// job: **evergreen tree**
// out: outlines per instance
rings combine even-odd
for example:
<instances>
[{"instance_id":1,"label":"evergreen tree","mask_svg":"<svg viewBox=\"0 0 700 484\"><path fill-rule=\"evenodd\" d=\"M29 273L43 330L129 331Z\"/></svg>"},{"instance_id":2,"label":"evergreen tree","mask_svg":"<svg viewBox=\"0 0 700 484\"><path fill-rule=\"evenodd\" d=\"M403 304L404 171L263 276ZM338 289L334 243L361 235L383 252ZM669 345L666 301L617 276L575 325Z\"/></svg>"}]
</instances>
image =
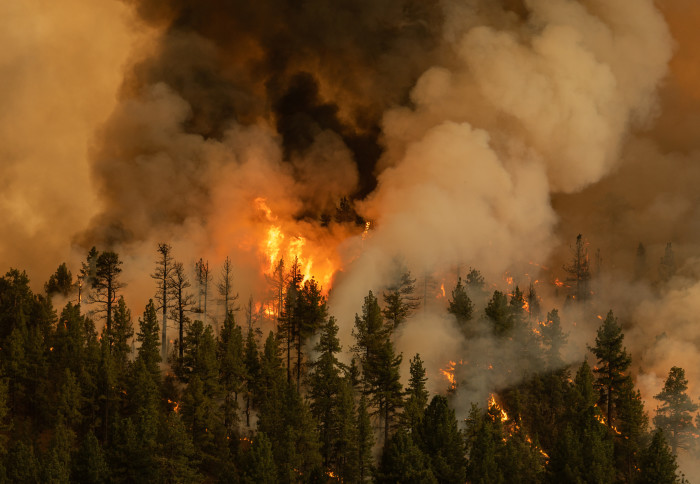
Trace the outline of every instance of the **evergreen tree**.
<instances>
[{"instance_id":1,"label":"evergreen tree","mask_svg":"<svg viewBox=\"0 0 700 484\"><path fill-rule=\"evenodd\" d=\"M29 443L18 439L10 449L6 459L5 469L6 469L7 482L14 483L21 483L36 484L43 483L40 474L41 467L35 453L34 447Z\"/></svg>"},{"instance_id":2,"label":"evergreen tree","mask_svg":"<svg viewBox=\"0 0 700 484\"><path fill-rule=\"evenodd\" d=\"M197 470L199 463L192 441L178 413L170 413L160 427L158 442L160 446L157 456L157 474L159 483L183 483L200 482L202 477Z\"/></svg>"},{"instance_id":3,"label":"evergreen tree","mask_svg":"<svg viewBox=\"0 0 700 484\"><path fill-rule=\"evenodd\" d=\"M335 356L341 351L340 343L337 337L338 329L335 319L331 316L322 328L320 338L313 350L318 353L318 358L311 364L312 368L309 377L309 395L311 399L310 409L313 415L318 421L319 437L324 467L337 469L337 464L341 457L336 452L342 424L339 412L340 399L345 383L342 377L343 366Z\"/></svg>"},{"instance_id":4,"label":"evergreen tree","mask_svg":"<svg viewBox=\"0 0 700 484\"><path fill-rule=\"evenodd\" d=\"M425 412L428 402L429 393L426 389L426 372L419 354L416 354L414 358L410 360L410 372L409 385L406 391L406 400L404 404L404 411L402 415L402 420L408 432L412 435L417 433Z\"/></svg>"},{"instance_id":5,"label":"evergreen tree","mask_svg":"<svg viewBox=\"0 0 700 484\"><path fill-rule=\"evenodd\" d=\"M300 331L301 321L301 314L299 314L300 302L300 287L303 279L298 260L296 257L291 267L288 277L289 281L285 295L282 310L279 315L279 334L286 350L287 370L287 380L291 383L292 377L292 351Z\"/></svg>"},{"instance_id":6,"label":"evergreen tree","mask_svg":"<svg viewBox=\"0 0 700 484\"><path fill-rule=\"evenodd\" d=\"M561 350L566 344L568 336L562 330L558 309L554 309L547 314L546 322L542 325L540 330L542 342L545 349L545 361L547 369L553 369L562 368L564 364L561 355Z\"/></svg>"},{"instance_id":7,"label":"evergreen tree","mask_svg":"<svg viewBox=\"0 0 700 484\"><path fill-rule=\"evenodd\" d=\"M91 430L83 440L76 454L71 460L72 466L71 478L73 482L78 482L88 484L100 484L109 480L109 469L106 462L103 451L97 439Z\"/></svg>"},{"instance_id":8,"label":"evergreen tree","mask_svg":"<svg viewBox=\"0 0 700 484\"><path fill-rule=\"evenodd\" d=\"M631 360L622 344L624 336L618 323L611 310L597 332L596 345L589 350L597 357L598 365L594 370L597 376L595 386L600 392L599 405L606 405L606 422L609 427L614 426L614 411L619 391L630 377L624 373L630 366Z\"/></svg>"},{"instance_id":9,"label":"evergreen tree","mask_svg":"<svg viewBox=\"0 0 700 484\"><path fill-rule=\"evenodd\" d=\"M161 355L159 352L159 327L156 310L153 300L149 300L142 317L139 320L139 331L136 336L136 338L140 345L137 351L136 363L141 361L155 382L159 383L161 379L160 369Z\"/></svg>"},{"instance_id":10,"label":"evergreen tree","mask_svg":"<svg viewBox=\"0 0 700 484\"><path fill-rule=\"evenodd\" d=\"M671 369L661 392L653 397L662 403L656 410L657 415L653 418L656 427L662 429L670 444L673 454L677 455L678 449L689 449L695 428L692 413L699 409L699 405L692 402L687 394L688 382L685 376L685 370L674 365Z\"/></svg>"},{"instance_id":11,"label":"evergreen tree","mask_svg":"<svg viewBox=\"0 0 700 484\"><path fill-rule=\"evenodd\" d=\"M64 261L57 269L55 273L50 276L49 280L45 283L44 287L46 294L50 297L56 294L60 294L64 297L68 297L73 288L73 282L72 275L65 262Z\"/></svg>"},{"instance_id":12,"label":"evergreen tree","mask_svg":"<svg viewBox=\"0 0 700 484\"><path fill-rule=\"evenodd\" d=\"M457 421L453 410L449 408L447 399L443 396L435 395L425 411L425 416L421 424L418 438L420 448L428 458L432 472L439 483L449 483L466 482L466 461L465 457L466 449L464 448L462 436L458 429Z\"/></svg>"},{"instance_id":13,"label":"evergreen tree","mask_svg":"<svg viewBox=\"0 0 700 484\"><path fill-rule=\"evenodd\" d=\"M429 460L408 434L400 428L385 445L377 472L376 483L401 483L434 484L438 482L431 470Z\"/></svg>"},{"instance_id":14,"label":"evergreen tree","mask_svg":"<svg viewBox=\"0 0 700 484\"><path fill-rule=\"evenodd\" d=\"M617 408L618 415L617 424L617 433L615 441L615 450L619 480L632 483L637 481L641 455L647 443L648 427L648 418L645 412L640 392L634 388L633 380L629 379L622 386L619 393Z\"/></svg>"},{"instance_id":15,"label":"evergreen tree","mask_svg":"<svg viewBox=\"0 0 700 484\"><path fill-rule=\"evenodd\" d=\"M676 475L677 467L676 459L673 453L669 448L661 428L655 431L651 442L642 455L638 482L641 484L673 484L685 482Z\"/></svg>"},{"instance_id":16,"label":"evergreen tree","mask_svg":"<svg viewBox=\"0 0 700 484\"><path fill-rule=\"evenodd\" d=\"M227 318L230 312L234 312L240 309L236 306L236 302L239 296L237 292L234 295L233 282L233 268L231 259L227 256L223 264L217 286L218 293L220 298L220 302L223 306L224 312L224 318Z\"/></svg>"},{"instance_id":17,"label":"evergreen tree","mask_svg":"<svg viewBox=\"0 0 700 484\"><path fill-rule=\"evenodd\" d=\"M569 274L568 280L571 284L573 288L573 292L571 296L575 301L583 303L589 299L591 294L589 288L591 275L590 270L588 254L586 246L582 238L582 233L577 236L575 247L572 249L573 253L573 259L570 265L564 266L564 270Z\"/></svg>"},{"instance_id":18,"label":"evergreen tree","mask_svg":"<svg viewBox=\"0 0 700 484\"><path fill-rule=\"evenodd\" d=\"M198 302L196 310L197 313L202 315L202 320L205 325L207 324L207 312L208 292L210 277L211 279L208 261L204 261L201 257L195 264L195 270L198 287Z\"/></svg>"},{"instance_id":19,"label":"evergreen tree","mask_svg":"<svg viewBox=\"0 0 700 484\"><path fill-rule=\"evenodd\" d=\"M297 391L300 391L300 386L302 371L302 348L307 339L314 334L317 329L322 325L326 318L327 312L325 299L321 294L321 289L313 278L306 281L301 289L297 299L297 307L295 311L298 322L298 328L296 332L296 377Z\"/></svg>"},{"instance_id":20,"label":"evergreen tree","mask_svg":"<svg viewBox=\"0 0 700 484\"><path fill-rule=\"evenodd\" d=\"M457 284L452 292L452 298L449 302L448 312L456 318L458 325L462 332L466 336L470 336L471 332L467 325L471 321L473 313L473 305L471 300L467 294L466 289L462 282L461 278L458 278Z\"/></svg>"},{"instance_id":21,"label":"evergreen tree","mask_svg":"<svg viewBox=\"0 0 700 484\"><path fill-rule=\"evenodd\" d=\"M258 346L254 331L250 326L247 335L244 350L245 380L245 404L246 426L250 428L250 415L254 396L256 396L258 387L260 367Z\"/></svg>"},{"instance_id":22,"label":"evergreen tree","mask_svg":"<svg viewBox=\"0 0 700 484\"><path fill-rule=\"evenodd\" d=\"M536 293L536 291L533 283L530 283L528 293L526 299L527 301L529 318L533 319L538 322L541 314L541 309L540 305L539 298Z\"/></svg>"},{"instance_id":23,"label":"evergreen tree","mask_svg":"<svg viewBox=\"0 0 700 484\"><path fill-rule=\"evenodd\" d=\"M357 417L357 429L358 441L357 449L358 475L360 483L364 483L370 478L374 467L372 451L374 444L374 433L371 424L368 409L368 405L366 397L362 395L358 404Z\"/></svg>"},{"instance_id":24,"label":"evergreen tree","mask_svg":"<svg viewBox=\"0 0 700 484\"><path fill-rule=\"evenodd\" d=\"M676 271L675 257L671 242L668 242L665 249L664 255L661 259L659 267L659 274L661 282L668 282L675 273Z\"/></svg>"},{"instance_id":25,"label":"evergreen tree","mask_svg":"<svg viewBox=\"0 0 700 484\"><path fill-rule=\"evenodd\" d=\"M501 337L505 336L511 332L513 328L513 322L512 313L509 307L505 293L495 290L485 309L485 313L492 325L493 331L495 335Z\"/></svg>"},{"instance_id":26,"label":"evergreen tree","mask_svg":"<svg viewBox=\"0 0 700 484\"><path fill-rule=\"evenodd\" d=\"M227 437L231 437L238 422L238 394L242 391L246 372L244 360L244 349L242 331L240 326L236 324L233 312L229 312L219 337L217 357L220 365L219 374L219 381L224 398L223 407L224 426Z\"/></svg>"},{"instance_id":27,"label":"evergreen tree","mask_svg":"<svg viewBox=\"0 0 700 484\"><path fill-rule=\"evenodd\" d=\"M182 364L182 360L184 356L184 349L185 345L184 338L184 332L186 327L190 320L188 314L191 310L195 298L187 291L191 285L185 273L182 263L177 262L173 264L173 269L168 284L172 301L171 318L175 320L178 326L178 364Z\"/></svg>"},{"instance_id":28,"label":"evergreen tree","mask_svg":"<svg viewBox=\"0 0 700 484\"><path fill-rule=\"evenodd\" d=\"M126 373L131 351L131 345L130 341L134 333L130 310L127 307L123 297L120 296L114 312L113 325L112 331L108 335L110 339L115 367L119 379L123 379Z\"/></svg>"},{"instance_id":29,"label":"evergreen tree","mask_svg":"<svg viewBox=\"0 0 700 484\"><path fill-rule=\"evenodd\" d=\"M106 325L106 332L111 345L111 338L114 306L117 301L118 291L125 286L119 279L122 269L121 267L122 263L117 253L110 251L106 251L99 254L95 263L95 270L94 279L92 279L92 288L94 291L89 299L89 301L98 305L98 313L104 314Z\"/></svg>"},{"instance_id":30,"label":"evergreen tree","mask_svg":"<svg viewBox=\"0 0 700 484\"><path fill-rule=\"evenodd\" d=\"M646 250L643 244L640 242L637 249L636 254L634 272L634 279L638 281L643 280L646 276L648 271L646 254Z\"/></svg>"},{"instance_id":31,"label":"evergreen tree","mask_svg":"<svg viewBox=\"0 0 700 484\"><path fill-rule=\"evenodd\" d=\"M385 306L382 313L390 329L394 330L406 321L406 320L420 305L419 299L413 295L415 291L415 279L411 278L410 270L401 273L398 281L387 288L383 295Z\"/></svg>"},{"instance_id":32,"label":"evergreen tree","mask_svg":"<svg viewBox=\"0 0 700 484\"><path fill-rule=\"evenodd\" d=\"M243 470L241 480L242 484L273 484L277 483L277 469L272 450L271 444L264 432L258 432L250 448L245 457Z\"/></svg>"},{"instance_id":33,"label":"evergreen tree","mask_svg":"<svg viewBox=\"0 0 700 484\"><path fill-rule=\"evenodd\" d=\"M156 300L158 304L156 310L162 311L161 340L161 360L167 360L167 313L173 309L172 300L172 279L174 267L174 263L172 255L172 247L164 243L159 243L157 249L159 256L156 263L156 270L151 276L157 283Z\"/></svg>"}]
</instances>

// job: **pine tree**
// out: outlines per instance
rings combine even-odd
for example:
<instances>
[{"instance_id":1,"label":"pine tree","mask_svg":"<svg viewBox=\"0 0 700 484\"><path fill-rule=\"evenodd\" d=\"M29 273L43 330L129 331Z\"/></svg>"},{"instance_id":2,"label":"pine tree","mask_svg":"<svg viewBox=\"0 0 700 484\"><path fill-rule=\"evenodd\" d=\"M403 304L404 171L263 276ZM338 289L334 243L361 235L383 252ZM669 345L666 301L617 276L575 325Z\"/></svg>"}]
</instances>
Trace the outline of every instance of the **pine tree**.
<instances>
[{"instance_id":1,"label":"pine tree","mask_svg":"<svg viewBox=\"0 0 700 484\"><path fill-rule=\"evenodd\" d=\"M671 242L668 242L665 249L664 255L661 259L659 267L659 274L661 282L668 282L672 278L676 271L675 257Z\"/></svg>"},{"instance_id":2,"label":"pine tree","mask_svg":"<svg viewBox=\"0 0 700 484\"><path fill-rule=\"evenodd\" d=\"M208 289L211 276L210 277L209 263L201 258L195 263L195 270L198 288L198 302L196 310L197 313L202 315L202 320L205 325L207 324L207 315Z\"/></svg>"},{"instance_id":3,"label":"pine tree","mask_svg":"<svg viewBox=\"0 0 700 484\"><path fill-rule=\"evenodd\" d=\"M385 306L382 313L390 329L394 330L406 321L406 320L420 305L419 299L413 295L415 291L415 279L411 278L410 271L402 272L397 282L387 288L383 295Z\"/></svg>"},{"instance_id":4,"label":"pine tree","mask_svg":"<svg viewBox=\"0 0 700 484\"><path fill-rule=\"evenodd\" d=\"M301 390L300 387L302 372L302 348L307 339L314 334L317 329L322 325L327 315L326 303L325 299L321 294L321 289L313 278L305 282L297 298L297 307L295 311L298 323L298 327L296 333L296 377L297 391Z\"/></svg>"},{"instance_id":5,"label":"pine tree","mask_svg":"<svg viewBox=\"0 0 700 484\"><path fill-rule=\"evenodd\" d=\"M287 289L285 295L282 310L279 315L279 333L282 341L286 347L287 373L287 379L290 383L292 379L292 350L296 342L300 329L301 324L299 311L300 305L299 301L300 295L301 283L303 279L298 260L296 257L289 271Z\"/></svg>"},{"instance_id":6,"label":"pine tree","mask_svg":"<svg viewBox=\"0 0 700 484\"><path fill-rule=\"evenodd\" d=\"M449 302L448 312L456 318L458 326L464 335L468 337L472 334L467 325L471 321L473 314L473 305L471 300L467 294L465 287L462 283L461 277L459 278L457 284L452 292L452 298Z\"/></svg>"},{"instance_id":7,"label":"pine tree","mask_svg":"<svg viewBox=\"0 0 700 484\"><path fill-rule=\"evenodd\" d=\"M46 295L50 297L56 294L60 294L64 297L68 297L73 288L73 282L72 275L65 262L64 261L57 269L55 273L50 276L49 280L45 283L44 288Z\"/></svg>"},{"instance_id":8,"label":"pine tree","mask_svg":"<svg viewBox=\"0 0 700 484\"><path fill-rule=\"evenodd\" d=\"M687 394L688 382L685 376L685 370L674 365L671 369L661 392L653 397L662 403L657 409L657 414L654 418L655 427L662 429L669 442L673 454L677 455L678 449L689 449L695 428L692 413L696 411L700 406L692 401Z\"/></svg>"},{"instance_id":9,"label":"pine tree","mask_svg":"<svg viewBox=\"0 0 700 484\"><path fill-rule=\"evenodd\" d=\"M542 342L545 349L545 362L548 369L552 369L562 368L564 364L561 354L562 348L566 345L568 337L562 330L559 314L557 309L552 309L547 315L545 324L541 325L540 333Z\"/></svg>"},{"instance_id":10,"label":"pine tree","mask_svg":"<svg viewBox=\"0 0 700 484\"><path fill-rule=\"evenodd\" d=\"M589 350L597 357L598 365L594 370L597 376L595 386L600 392L599 405L607 405L606 414L606 422L609 427L614 426L614 411L618 395L621 388L630 377L624 373L630 366L631 360L622 344L624 336L618 323L611 310L597 332L596 345Z\"/></svg>"},{"instance_id":11,"label":"pine tree","mask_svg":"<svg viewBox=\"0 0 700 484\"><path fill-rule=\"evenodd\" d=\"M120 295L114 313L112 330L108 335L110 339L115 367L119 378L123 379L126 373L131 351L131 345L130 341L134 333L130 310L127 307L123 297Z\"/></svg>"},{"instance_id":12,"label":"pine tree","mask_svg":"<svg viewBox=\"0 0 700 484\"><path fill-rule=\"evenodd\" d=\"M536 291L533 283L530 283L528 293L526 298L528 307L528 314L529 319L533 319L538 322L541 314L541 309L540 305L539 298L536 293Z\"/></svg>"},{"instance_id":13,"label":"pine tree","mask_svg":"<svg viewBox=\"0 0 700 484\"><path fill-rule=\"evenodd\" d=\"M634 279L638 281L643 280L646 276L648 271L646 254L646 250L643 244L640 242L637 249L636 254L634 270Z\"/></svg>"},{"instance_id":14,"label":"pine tree","mask_svg":"<svg viewBox=\"0 0 700 484\"><path fill-rule=\"evenodd\" d=\"M409 385L406 391L406 400L404 404L404 411L402 415L402 421L408 432L412 435L417 433L425 412L428 402L429 393L426 389L426 372L419 354L416 354L414 358L410 360L410 372Z\"/></svg>"},{"instance_id":15,"label":"pine tree","mask_svg":"<svg viewBox=\"0 0 700 484\"><path fill-rule=\"evenodd\" d=\"M368 403L365 396L361 394L357 412L357 430L358 438L357 455L359 483L363 483L370 479L374 467L372 450L374 445L374 432L370 420L370 416L368 410Z\"/></svg>"},{"instance_id":16,"label":"pine tree","mask_svg":"<svg viewBox=\"0 0 700 484\"><path fill-rule=\"evenodd\" d=\"M435 484L439 482L432 473L428 458L405 431L401 429L388 441L384 448L377 473L376 483L402 483Z\"/></svg>"},{"instance_id":17,"label":"pine tree","mask_svg":"<svg viewBox=\"0 0 700 484\"><path fill-rule=\"evenodd\" d=\"M418 438L419 446L429 460L431 469L437 481L442 483L465 482L466 478L466 462L465 455L466 451L464 447L462 435L458 429L457 421L453 410L449 408L447 399L443 396L435 395L425 411L425 415L421 423Z\"/></svg>"},{"instance_id":18,"label":"pine tree","mask_svg":"<svg viewBox=\"0 0 700 484\"><path fill-rule=\"evenodd\" d=\"M99 254L95 263L95 274L92 283L92 288L95 292L91 294L90 302L98 304L98 313L104 313L106 324L106 333L111 344L111 337L114 305L117 301L118 291L125 286L119 279L122 269L121 267L122 263L117 253L110 251L106 251Z\"/></svg>"},{"instance_id":19,"label":"pine tree","mask_svg":"<svg viewBox=\"0 0 700 484\"><path fill-rule=\"evenodd\" d=\"M241 327L236 324L233 312L230 312L224 322L218 343L217 357L220 365L219 374L219 381L224 398L223 407L224 426L227 437L233 436L235 428L238 422L238 394L242 391L246 372L244 360L244 347Z\"/></svg>"},{"instance_id":20,"label":"pine tree","mask_svg":"<svg viewBox=\"0 0 700 484\"><path fill-rule=\"evenodd\" d=\"M571 296L575 301L583 303L587 301L590 297L590 291L589 287L591 275L590 270L587 248L582 238L582 234L578 234L576 241L575 248L573 248L573 259L570 265L564 266L564 270L569 274L568 280L571 284L574 290Z\"/></svg>"},{"instance_id":21,"label":"pine tree","mask_svg":"<svg viewBox=\"0 0 700 484\"><path fill-rule=\"evenodd\" d=\"M273 484L277 483L277 469L272 450L271 444L264 432L258 432L250 448L245 456L244 465L241 480L242 484Z\"/></svg>"},{"instance_id":22,"label":"pine tree","mask_svg":"<svg viewBox=\"0 0 700 484\"><path fill-rule=\"evenodd\" d=\"M496 336L503 337L510 333L513 328L513 322L512 313L509 307L505 293L495 290L485 309L485 313L492 325L493 331Z\"/></svg>"},{"instance_id":23,"label":"pine tree","mask_svg":"<svg viewBox=\"0 0 700 484\"><path fill-rule=\"evenodd\" d=\"M616 427L618 433L615 440L615 452L617 459L617 467L625 482L637 482L641 455L647 443L648 427L648 418L644 410L644 406L640 392L634 388L633 380L629 379L621 386L617 402L618 423Z\"/></svg>"},{"instance_id":24,"label":"pine tree","mask_svg":"<svg viewBox=\"0 0 700 484\"><path fill-rule=\"evenodd\" d=\"M250 428L250 416L253 400L258 391L258 387L260 367L258 346L254 331L250 326L247 335L244 350L245 380L245 404L246 426Z\"/></svg>"},{"instance_id":25,"label":"pine tree","mask_svg":"<svg viewBox=\"0 0 700 484\"><path fill-rule=\"evenodd\" d=\"M178 413L169 413L160 428L158 441L160 446L156 461L158 465L157 469L158 481L164 483L183 483L200 482L202 478L197 469L199 462L191 439Z\"/></svg>"},{"instance_id":26,"label":"pine tree","mask_svg":"<svg viewBox=\"0 0 700 484\"><path fill-rule=\"evenodd\" d=\"M109 469L106 462L103 451L97 439L92 431L89 431L85 438L83 439L79 449L71 461L72 465L71 477L73 482L78 482L88 484L100 484L109 480Z\"/></svg>"},{"instance_id":27,"label":"pine tree","mask_svg":"<svg viewBox=\"0 0 700 484\"><path fill-rule=\"evenodd\" d=\"M174 267L174 263L172 255L172 249L170 245L163 243L159 243L157 249L159 257L156 263L156 270L151 276L157 283L156 300L158 304L156 310L162 310L162 324L161 328L162 332L161 343L161 358L164 362L167 358L167 318L168 312L172 310L172 286L172 274Z\"/></svg>"},{"instance_id":28,"label":"pine tree","mask_svg":"<svg viewBox=\"0 0 700 484\"><path fill-rule=\"evenodd\" d=\"M172 272L168 281L168 285L173 303L171 311L171 318L177 322L179 332L178 343L178 364L182 364L182 360L184 355L184 331L189 319L188 312L190 312L194 301L193 295L188 292L188 289L191 285L184 271L184 267L180 262L174 263Z\"/></svg>"},{"instance_id":29,"label":"pine tree","mask_svg":"<svg viewBox=\"0 0 700 484\"><path fill-rule=\"evenodd\" d=\"M320 444L323 463L326 468L332 466L337 471L337 464L341 456L336 454L338 440L341 427L341 421L339 413L340 399L345 382L342 377L343 366L335 356L340 352L341 348L337 335L339 329L332 316L327 321L322 328L319 341L314 348L318 355L317 359L312 363L309 378L309 395L311 399L310 407L312 414L318 422Z\"/></svg>"},{"instance_id":30,"label":"pine tree","mask_svg":"<svg viewBox=\"0 0 700 484\"><path fill-rule=\"evenodd\" d=\"M139 331L136 336L136 338L140 345L137 351L136 363L141 362L148 371L155 382L159 383L161 378L160 370L161 356L159 352L159 327L156 310L153 300L149 300L142 317L139 320Z\"/></svg>"},{"instance_id":31,"label":"pine tree","mask_svg":"<svg viewBox=\"0 0 700 484\"><path fill-rule=\"evenodd\" d=\"M669 448L662 429L658 429L654 433L653 437L649 446L644 452L641 457L640 469L638 482L641 484L674 484L684 482L676 475L677 467L676 459L673 452Z\"/></svg>"},{"instance_id":32,"label":"pine tree","mask_svg":"<svg viewBox=\"0 0 700 484\"><path fill-rule=\"evenodd\" d=\"M224 312L224 318L227 318L229 313L237 311L238 307L235 305L239 296L237 292L234 295L233 284L233 268L231 259L227 256L223 264L217 286L218 293L220 297L220 302L223 306Z\"/></svg>"}]
</instances>

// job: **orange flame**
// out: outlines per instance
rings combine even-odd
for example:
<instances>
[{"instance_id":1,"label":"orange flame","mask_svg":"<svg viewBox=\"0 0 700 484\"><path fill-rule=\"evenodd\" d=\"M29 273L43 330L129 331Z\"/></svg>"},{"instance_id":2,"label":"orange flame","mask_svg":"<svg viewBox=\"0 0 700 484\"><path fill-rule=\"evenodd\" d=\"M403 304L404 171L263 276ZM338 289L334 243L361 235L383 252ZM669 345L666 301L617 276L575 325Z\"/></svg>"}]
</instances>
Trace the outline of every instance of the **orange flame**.
<instances>
[{"instance_id":1,"label":"orange flame","mask_svg":"<svg viewBox=\"0 0 700 484\"><path fill-rule=\"evenodd\" d=\"M179 409L180 405L179 402L168 399L168 403L172 405L174 404L173 410L175 413L179 413Z\"/></svg>"},{"instance_id":2,"label":"orange flame","mask_svg":"<svg viewBox=\"0 0 700 484\"><path fill-rule=\"evenodd\" d=\"M313 248L309 248L307 239L300 235L292 235L285 233L282 225L277 223L277 218L267 204L265 198L255 198L255 205L264 215L265 220L271 223L266 231L264 240L259 243L259 250L264 258L266 266L263 273L272 277L281 258L288 265L296 260L299 265L302 276L302 283L314 277L326 291L335 270L330 260L323 260L320 264L316 264L311 254L315 252Z\"/></svg>"},{"instance_id":3,"label":"orange flame","mask_svg":"<svg viewBox=\"0 0 700 484\"><path fill-rule=\"evenodd\" d=\"M444 283L442 283L440 289L441 289L442 297L444 298L446 295L445 290Z\"/></svg>"},{"instance_id":4,"label":"orange flame","mask_svg":"<svg viewBox=\"0 0 700 484\"><path fill-rule=\"evenodd\" d=\"M500 405L496 402L494 394L491 394L490 397L488 404L488 408L490 409L494 409L500 413L500 418L501 422L505 422L508 420L508 416L504 409L500 407Z\"/></svg>"},{"instance_id":5,"label":"orange flame","mask_svg":"<svg viewBox=\"0 0 700 484\"><path fill-rule=\"evenodd\" d=\"M450 389L454 390L456 387L455 369L456 363L455 361L450 361L445 369L439 369L440 373L447 379L450 384Z\"/></svg>"}]
</instances>

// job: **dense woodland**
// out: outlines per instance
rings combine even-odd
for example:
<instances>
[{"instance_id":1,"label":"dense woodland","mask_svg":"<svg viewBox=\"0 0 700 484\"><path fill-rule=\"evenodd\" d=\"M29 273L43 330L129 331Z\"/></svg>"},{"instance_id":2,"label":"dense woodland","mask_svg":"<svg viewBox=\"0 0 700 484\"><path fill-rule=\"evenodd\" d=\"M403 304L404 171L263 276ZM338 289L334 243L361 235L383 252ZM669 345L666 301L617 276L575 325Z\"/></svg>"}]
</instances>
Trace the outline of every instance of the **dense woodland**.
<instances>
[{"instance_id":1,"label":"dense woodland","mask_svg":"<svg viewBox=\"0 0 700 484\"><path fill-rule=\"evenodd\" d=\"M63 263L38 294L31 290L26 273L12 268L0 281L0 468L0 477L6 482L222 482L265 483L289 482L472 483L662 483L683 482L675 460L677 452L695 452L695 414L698 407L688 395L684 369L671 368L663 390L655 397L660 406L650 416L629 373L631 359L624 346L622 328L610 310L589 347L592 359L565 366L560 352L567 339L556 308L541 316L535 290L487 293L484 278L474 269L448 293L448 308L466 339L486 330L497 340L518 344L520 384L495 390L491 402L476 402L460 412L469 417L459 422L453 409L459 378L439 396L426 391L426 370L420 356L396 354L394 333L421 304L409 272L379 294L367 293L360 314L355 315L353 348L340 348L337 322L327 314L326 301L314 279L304 281L297 263L281 261L270 283L275 291L275 331L262 332L250 303L241 307L233 286L233 270L228 259L215 279L204 261L197 262L195 275L173 259L170 246L162 243L154 253L153 298L135 319L122 296L122 262L116 252L91 250L76 278ZM586 304L590 274L579 236L569 271L572 304ZM224 305L225 321L215 321L206 307L215 300ZM495 353L490 371L516 371ZM403 358L410 359L410 378L402 385L399 369ZM176 337L172 346L164 339L163 322ZM56 309L52 300L72 301Z\"/></svg>"}]
</instances>

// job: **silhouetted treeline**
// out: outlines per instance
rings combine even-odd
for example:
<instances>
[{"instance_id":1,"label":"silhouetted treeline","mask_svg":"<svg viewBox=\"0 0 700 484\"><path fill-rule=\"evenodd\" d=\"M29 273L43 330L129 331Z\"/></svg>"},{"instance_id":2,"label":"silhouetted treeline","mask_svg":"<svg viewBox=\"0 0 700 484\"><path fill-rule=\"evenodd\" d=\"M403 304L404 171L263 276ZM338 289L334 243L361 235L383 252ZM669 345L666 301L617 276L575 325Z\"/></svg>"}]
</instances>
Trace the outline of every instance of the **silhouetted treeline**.
<instances>
[{"instance_id":1,"label":"silhouetted treeline","mask_svg":"<svg viewBox=\"0 0 700 484\"><path fill-rule=\"evenodd\" d=\"M490 402L476 402L457 411L469 417L459 422L454 414L460 382L454 374L441 395L429 395L425 367L420 355L410 355L410 375L404 386L398 371L404 356L395 349L395 333L420 306L409 271L378 295L368 292L360 314L355 315L352 348L341 348L336 320L328 315L325 298L314 279L304 280L296 260L287 269L281 260L275 330L261 331L250 309L243 316L234 303L229 267L225 273L226 319L218 325L205 324L194 304L186 271L175 262L170 271L161 260L152 295L160 297L134 318L121 294L121 261L116 253L92 251L76 284L63 264L45 285L45 294L34 294L25 273L13 269L0 279L0 480L8 482L240 482L244 483L315 482L447 483L680 482L675 453L694 452L696 404L688 397L684 369L673 367L660 394L652 431L640 394L629 374L631 359L624 346L621 328L611 310L589 347L594 361L565 366L561 352L567 338L556 308L540 320L536 291L487 294L483 277L474 269L449 292L445 306L466 339L485 334L516 349L518 366L494 353L492 367L483 372L517 372L519 384L495 390ZM54 309L50 295L76 295L91 302L92 312L74 301ZM174 326L178 335L163 362L163 320Z\"/></svg>"}]
</instances>

